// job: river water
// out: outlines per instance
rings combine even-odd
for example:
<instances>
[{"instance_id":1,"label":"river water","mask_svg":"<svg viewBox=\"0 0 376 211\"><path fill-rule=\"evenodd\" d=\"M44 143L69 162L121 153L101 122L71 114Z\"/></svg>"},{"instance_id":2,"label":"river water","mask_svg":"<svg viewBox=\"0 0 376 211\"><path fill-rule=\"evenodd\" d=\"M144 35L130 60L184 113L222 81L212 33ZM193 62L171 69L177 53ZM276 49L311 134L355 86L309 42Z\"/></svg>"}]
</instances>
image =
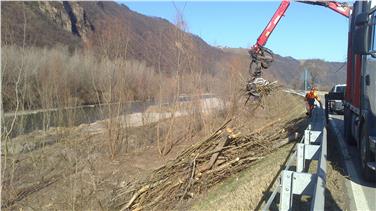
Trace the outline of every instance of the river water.
<instances>
[{"instance_id":1,"label":"river water","mask_svg":"<svg viewBox=\"0 0 376 211\"><path fill-rule=\"evenodd\" d=\"M51 127L68 127L77 126L81 124L87 124L117 116L124 116L130 126L143 126L145 118L144 112L151 106L156 105L155 101L133 101L123 104L90 105L59 109L50 109L29 111L25 111L17 113L17 117L13 128L10 137L14 137L20 135L29 133L38 130L46 130ZM224 106L223 102L218 98L212 94L203 94L199 99L201 112L206 113L210 113L214 110L223 108ZM155 122L167 118L187 115L191 112L183 109L177 111L173 114L169 112L157 113L156 112L147 114L147 123ZM14 118L14 113L5 113L3 120L3 133L10 129ZM177 102L180 104L189 104L193 102L190 96L180 96ZM171 106L172 102L162 104L165 106Z\"/></svg>"},{"instance_id":2,"label":"river water","mask_svg":"<svg viewBox=\"0 0 376 211\"><path fill-rule=\"evenodd\" d=\"M51 109L30 111L20 112L18 113L10 136L13 137L31 132L37 130L45 130L51 127L66 127L75 126L86 123L90 123L109 118L112 112L112 116L117 115L127 115L127 114L143 112L150 106L156 103L152 101L133 101L125 104L90 105L59 109ZM3 126L2 128L3 132L10 130L14 117L14 113L5 113L3 120Z\"/></svg>"}]
</instances>

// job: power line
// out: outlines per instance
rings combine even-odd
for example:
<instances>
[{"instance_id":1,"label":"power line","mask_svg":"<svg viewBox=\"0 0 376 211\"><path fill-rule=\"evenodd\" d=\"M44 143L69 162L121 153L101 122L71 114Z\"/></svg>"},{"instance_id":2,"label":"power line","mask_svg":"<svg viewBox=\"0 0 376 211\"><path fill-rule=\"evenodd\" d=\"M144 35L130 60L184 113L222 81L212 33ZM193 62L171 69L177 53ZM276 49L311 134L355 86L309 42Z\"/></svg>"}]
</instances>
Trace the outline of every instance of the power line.
<instances>
[{"instance_id":1,"label":"power line","mask_svg":"<svg viewBox=\"0 0 376 211\"><path fill-rule=\"evenodd\" d=\"M342 69L347 63L348 62L344 62L344 64L339 68L334 72L336 73Z\"/></svg>"}]
</instances>

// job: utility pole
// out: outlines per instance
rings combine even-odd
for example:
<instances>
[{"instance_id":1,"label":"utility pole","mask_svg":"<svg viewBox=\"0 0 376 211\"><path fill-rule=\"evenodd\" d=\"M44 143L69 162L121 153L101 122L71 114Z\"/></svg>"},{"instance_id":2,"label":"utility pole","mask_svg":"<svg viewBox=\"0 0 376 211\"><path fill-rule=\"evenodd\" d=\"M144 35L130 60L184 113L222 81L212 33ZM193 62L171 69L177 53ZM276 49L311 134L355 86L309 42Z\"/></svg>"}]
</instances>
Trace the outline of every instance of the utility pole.
<instances>
[{"instance_id":1,"label":"utility pole","mask_svg":"<svg viewBox=\"0 0 376 211\"><path fill-rule=\"evenodd\" d=\"M305 67L304 72L304 91L307 91L307 83L308 71Z\"/></svg>"}]
</instances>

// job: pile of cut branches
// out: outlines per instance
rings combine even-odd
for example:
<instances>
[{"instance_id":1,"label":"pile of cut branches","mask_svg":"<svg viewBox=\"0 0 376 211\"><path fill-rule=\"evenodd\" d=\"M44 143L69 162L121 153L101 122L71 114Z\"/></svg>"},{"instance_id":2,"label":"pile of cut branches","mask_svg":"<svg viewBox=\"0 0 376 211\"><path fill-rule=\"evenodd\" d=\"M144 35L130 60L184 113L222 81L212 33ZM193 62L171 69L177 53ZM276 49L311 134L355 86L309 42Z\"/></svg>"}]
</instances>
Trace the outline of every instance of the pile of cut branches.
<instances>
[{"instance_id":1,"label":"pile of cut branches","mask_svg":"<svg viewBox=\"0 0 376 211\"><path fill-rule=\"evenodd\" d=\"M257 108L259 106L263 107L263 99L268 96L272 93L276 91L280 90L280 87L276 81L273 82L255 86L253 91L246 89L244 91L244 95L247 96L247 99L245 103L246 105L251 98L252 104L257 104Z\"/></svg>"},{"instance_id":2,"label":"pile of cut branches","mask_svg":"<svg viewBox=\"0 0 376 211\"><path fill-rule=\"evenodd\" d=\"M110 206L122 210L164 209L172 209L181 201L191 197L206 190L227 177L246 168L276 148L287 142L280 142L288 137L288 131L296 131L298 126L302 123L302 119L296 119L289 122L278 119L247 135L242 135L234 129L229 127L231 120L227 121L217 130L208 137L185 150L175 159L158 169L154 171L148 179L116 190Z\"/></svg>"},{"instance_id":3,"label":"pile of cut branches","mask_svg":"<svg viewBox=\"0 0 376 211\"><path fill-rule=\"evenodd\" d=\"M265 85L259 86L256 87L257 92L260 93L260 96L263 97L267 96L271 94L271 92L276 90L280 87L277 83L277 81L276 81L269 83Z\"/></svg>"}]
</instances>

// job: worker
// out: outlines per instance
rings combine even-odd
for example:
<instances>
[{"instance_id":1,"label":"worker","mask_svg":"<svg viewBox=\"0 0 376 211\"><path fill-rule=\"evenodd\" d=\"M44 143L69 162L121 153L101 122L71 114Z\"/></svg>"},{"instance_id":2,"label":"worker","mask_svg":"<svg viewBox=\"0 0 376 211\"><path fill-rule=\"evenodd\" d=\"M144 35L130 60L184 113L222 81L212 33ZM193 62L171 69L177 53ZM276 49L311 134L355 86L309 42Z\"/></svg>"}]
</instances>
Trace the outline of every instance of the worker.
<instances>
[{"instance_id":1,"label":"worker","mask_svg":"<svg viewBox=\"0 0 376 211\"><path fill-rule=\"evenodd\" d=\"M306 105L307 112L306 113L307 116L311 117L312 111L314 108L315 101L316 99L319 103L321 108L322 108L322 104L318 95L317 88L318 87L313 87L306 95L305 97Z\"/></svg>"}]
</instances>

